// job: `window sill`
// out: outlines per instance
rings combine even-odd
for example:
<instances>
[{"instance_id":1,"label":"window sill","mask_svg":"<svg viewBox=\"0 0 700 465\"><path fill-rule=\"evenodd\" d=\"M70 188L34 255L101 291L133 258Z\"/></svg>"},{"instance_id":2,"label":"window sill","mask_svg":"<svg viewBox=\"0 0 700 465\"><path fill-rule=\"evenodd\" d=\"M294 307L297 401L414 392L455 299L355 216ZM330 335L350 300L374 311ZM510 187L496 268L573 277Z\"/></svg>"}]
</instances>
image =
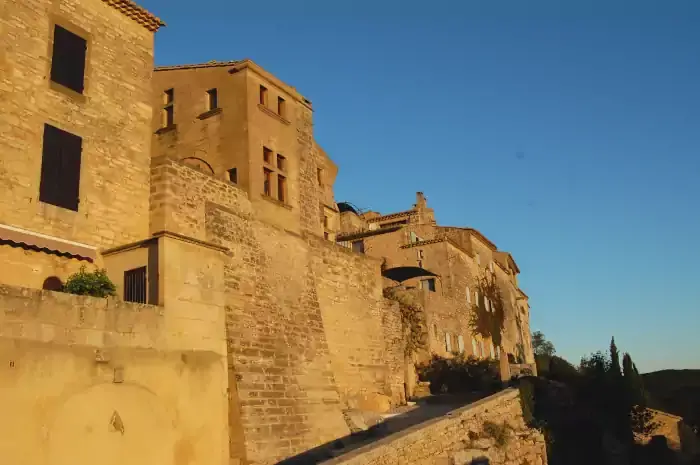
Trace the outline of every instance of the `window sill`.
<instances>
[{"instance_id":1,"label":"window sill","mask_svg":"<svg viewBox=\"0 0 700 465\"><path fill-rule=\"evenodd\" d=\"M83 89L83 93L80 93L54 81L49 80L49 88L55 91L63 94L81 103L87 102L87 98Z\"/></svg>"},{"instance_id":2,"label":"window sill","mask_svg":"<svg viewBox=\"0 0 700 465\"><path fill-rule=\"evenodd\" d=\"M271 110L265 106L261 104L258 104L258 107L261 111L287 125L290 125L291 123L290 121L284 118Z\"/></svg>"},{"instance_id":3,"label":"window sill","mask_svg":"<svg viewBox=\"0 0 700 465\"><path fill-rule=\"evenodd\" d=\"M172 124L172 125L160 128L154 133L159 135L173 131L174 131L177 129L177 125L176 124Z\"/></svg>"},{"instance_id":4,"label":"window sill","mask_svg":"<svg viewBox=\"0 0 700 465\"><path fill-rule=\"evenodd\" d=\"M285 208L289 210L293 210L291 206L279 200L269 196L265 194L261 194L261 197L265 200L270 202L278 206L284 207Z\"/></svg>"},{"instance_id":5,"label":"window sill","mask_svg":"<svg viewBox=\"0 0 700 465\"><path fill-rule=\"evenodd\" d=\"M220 107L205 112L197 116L198 119L203 120L208 118L219 114L222 113L222 108Z\"/></svg>"}]
</instances>

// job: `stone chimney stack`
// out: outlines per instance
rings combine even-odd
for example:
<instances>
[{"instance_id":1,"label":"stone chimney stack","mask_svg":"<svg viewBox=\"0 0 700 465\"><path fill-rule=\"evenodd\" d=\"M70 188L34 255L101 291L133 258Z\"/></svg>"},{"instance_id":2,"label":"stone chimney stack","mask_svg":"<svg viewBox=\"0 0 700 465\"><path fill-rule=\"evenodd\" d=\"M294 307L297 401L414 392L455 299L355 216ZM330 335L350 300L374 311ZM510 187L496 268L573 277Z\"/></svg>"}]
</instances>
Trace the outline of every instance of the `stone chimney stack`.
<instances>
[{"instance_id":1,"label":"stone chimney stack","mask_svg":"<svg viewBox=\"0 0 700 465\"><path fill-rule=\"evenodd\" d=\"M417 192L416 195L416 201L415 208L418 209L423 209L427 208L427 201L423 193L424 192Z\"/></svg>"}]
</instances>

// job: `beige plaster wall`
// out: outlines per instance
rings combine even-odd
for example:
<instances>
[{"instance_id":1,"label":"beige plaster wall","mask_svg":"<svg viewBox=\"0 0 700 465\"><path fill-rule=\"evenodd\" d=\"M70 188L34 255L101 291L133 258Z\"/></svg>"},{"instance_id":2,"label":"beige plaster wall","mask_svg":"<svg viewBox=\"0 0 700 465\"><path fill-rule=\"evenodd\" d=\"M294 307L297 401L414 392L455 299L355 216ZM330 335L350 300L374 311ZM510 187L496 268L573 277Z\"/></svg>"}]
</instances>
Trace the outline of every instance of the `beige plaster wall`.
<instances>
[{"instance_id":1,"label":"beige plaster wall","mask_svg":"<svg viewBox=\"0 0 700 465\"><path fill-rule=\"evenodd\" d=\"M214 351L196 335L184 332L195 318L167 308L122 303L112 299L99 299L1 285L0 293L0 407L10 421L0 422L0 453L8 463L47 465L134 464L228 464L228 441L226 425L226 372L225 353ZM219 348L223 347L223 338L219 337Z\"/></svg>"},{"instance_id":2,"label":"beige plaster wall","mask_svg":"<svg viewBox=\"0 0 700 465\"><path fill-rule=\"evenodd\" d=\"M83 264L89 272L96 266L87 261L64 257L42 251L30 250L16 245L2 244L0 248L0 283L15 286L27 287L34 289L42 289L43 282L48 278L54 276L59 278L64 284L70 275L80 270Z\"/></svg>"},{"instance_id":3,"label":"beige plaster wall","mask_svg":"<svg viewBox=\"0 0 700 465\"><path fill-rule=\"evenodd\" d=\"M0 222L88 244L107 247L140 239L148 232L148 213L150 141L149 123L151 119L150 88L153 60L153 33L102 0L5 0L0 11L0 30L5 39L0 47L0 100L4 103L0 116L0 153L0 189L5 193L0 198ZM80 186L80 202L78 213L38 201L44 126L46 122L83 138ZM83 32L88 39L85 91L82 95L59 90L49 82L53 26L54 22Z\"/></svg>"}]
</instances>

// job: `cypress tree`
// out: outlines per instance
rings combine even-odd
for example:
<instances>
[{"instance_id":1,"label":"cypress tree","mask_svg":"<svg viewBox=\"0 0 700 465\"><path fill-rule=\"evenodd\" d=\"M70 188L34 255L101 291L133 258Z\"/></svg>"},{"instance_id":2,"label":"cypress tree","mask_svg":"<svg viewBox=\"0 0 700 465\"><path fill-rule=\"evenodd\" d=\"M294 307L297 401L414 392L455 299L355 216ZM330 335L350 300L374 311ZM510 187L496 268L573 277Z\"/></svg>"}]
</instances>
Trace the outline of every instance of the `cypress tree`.
<instances>
[{"instance_id":1,"label":"cypress tree","mask_svg":"<svg viewBox=\"0 0 700 465\"><path fill-rule=\"evenodd\" d=\"M616 346L615 341L613 336L610 345L610 372L614 379L619 378L622 374L620 365L619 352Z\"/></svg>"}]
</instances>

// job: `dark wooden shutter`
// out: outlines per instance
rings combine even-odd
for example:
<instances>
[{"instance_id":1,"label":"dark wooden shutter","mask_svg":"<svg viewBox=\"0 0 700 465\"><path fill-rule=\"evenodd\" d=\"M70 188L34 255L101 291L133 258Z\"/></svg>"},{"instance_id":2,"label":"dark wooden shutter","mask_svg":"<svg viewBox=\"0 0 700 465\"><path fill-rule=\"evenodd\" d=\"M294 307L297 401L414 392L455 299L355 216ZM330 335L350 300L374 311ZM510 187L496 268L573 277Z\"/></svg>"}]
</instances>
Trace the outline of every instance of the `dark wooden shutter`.
<instances>
[{"instance_id":1,"label":"dark wooden shutter","mask_svg":"<svg viewBox=\"0 0 700 465\"><path fill-rule=\"evenodd\" d=\"M146 303L147 268L148 267L142 267L126 271L124 272L124 301L139 303Z\"/></svg>"},{"instance_id":2,"label":"dark wooden shutter","mask_svg":"<svg viewBox=\"0 0 700 465\"><path fill-rule=\"evenodd\" d=\"M51 80L79 93L84 92L84 83L87 43L85 39L69 31L56 24L54 31L54 40L52 57Z\"/></svg>"},{"instance_id":3,"label":"dark wooden shutter","mask_svg":"<svg viewBox=\"0 0 700 465\"><path fill-rule=\"evenodd\" d=\"M75 211L79 209L79 194L82 142L80 137L47 124L44 128L44 135L39 200L47 203Z\"/></svg>"}]
</instances>

